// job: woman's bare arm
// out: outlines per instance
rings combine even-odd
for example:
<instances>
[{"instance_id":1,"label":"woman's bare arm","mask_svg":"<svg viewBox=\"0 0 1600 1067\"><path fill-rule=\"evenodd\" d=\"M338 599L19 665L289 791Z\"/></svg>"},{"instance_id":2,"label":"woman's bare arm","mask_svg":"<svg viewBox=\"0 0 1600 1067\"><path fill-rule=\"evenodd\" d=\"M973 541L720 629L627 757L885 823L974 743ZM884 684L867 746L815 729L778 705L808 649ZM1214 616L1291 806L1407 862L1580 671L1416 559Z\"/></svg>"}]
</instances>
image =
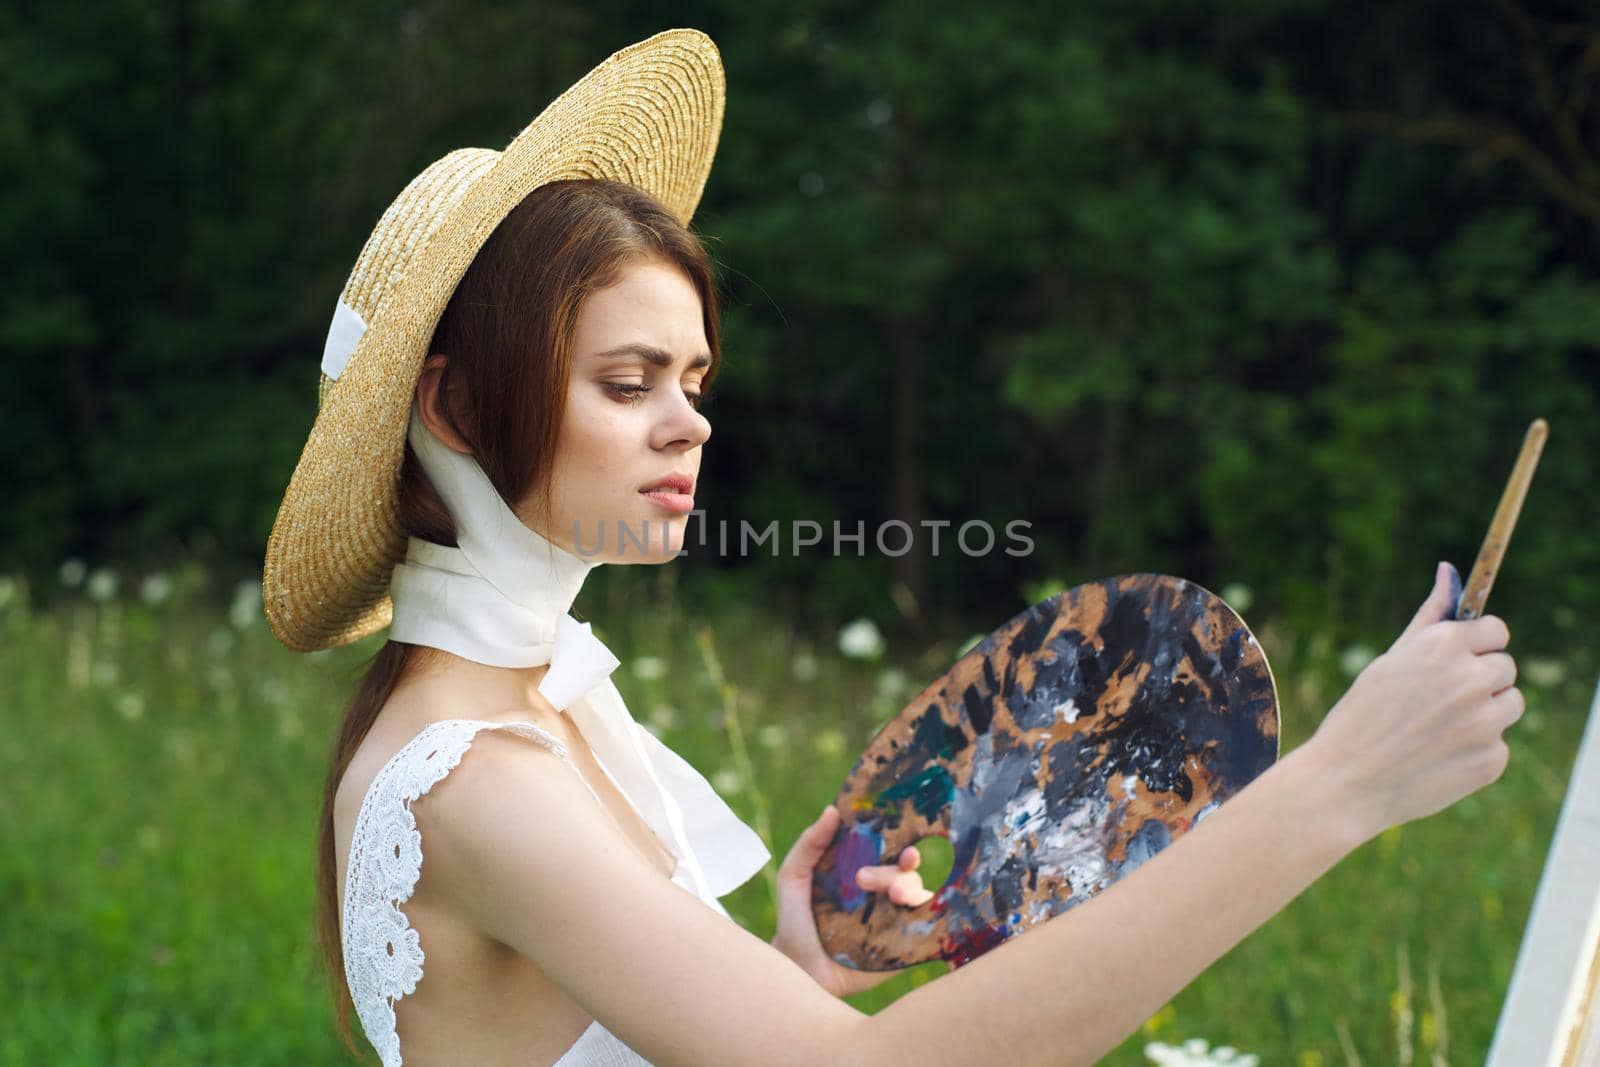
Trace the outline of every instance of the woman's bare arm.
<instances>
[{"instance_id":1,"label":"woman's bare arm","mask_svg":"<svg viewBox=\"0 0 1600 1067\"><path fill-rule=\"evenodd\" d=\"M426 854L425 873L488 934L524 954L606 1026L656 1066L719 1064L969 1064L995 1052L996 1034L1004 1034L1007 1064L1092 1064L1228 949L1282 908L1361 840L1355 821L1340 817L1334 776L1323 772L1308 745L1292 752L1194 828L1107 891L869 1016L827 993L782 953L662 878L624 838L570 768L526 738L485 731L450 775L414 807Z\"/></svg>"},{"instance_id":2,"label":"woman's bare arm","mask_svg":"<svg viewBox=\"0 0 1600 1067\"><path fill-rule=\"evenodd\" d=\"M1433 813L1501 776L1507 752L1499 734L1523 712L1503 622L1491 615L1470 622L1426 624L1440 606L1430 601L1393 649L1373 661L1308 742L1285 757L1195 827L1108 890L868 1017L828 994L782 953L662 878L630 845L571 769L528 739L485 731L457 769L414 807L431 871L447 895L488 934L529 958L607 1027L657 1066L714 1064L963 1065L994 1054L1000 1033L1007 1064L1091 1064L1213 962L1355 847L1388 826Z\"/></svg>"}]
</instances>

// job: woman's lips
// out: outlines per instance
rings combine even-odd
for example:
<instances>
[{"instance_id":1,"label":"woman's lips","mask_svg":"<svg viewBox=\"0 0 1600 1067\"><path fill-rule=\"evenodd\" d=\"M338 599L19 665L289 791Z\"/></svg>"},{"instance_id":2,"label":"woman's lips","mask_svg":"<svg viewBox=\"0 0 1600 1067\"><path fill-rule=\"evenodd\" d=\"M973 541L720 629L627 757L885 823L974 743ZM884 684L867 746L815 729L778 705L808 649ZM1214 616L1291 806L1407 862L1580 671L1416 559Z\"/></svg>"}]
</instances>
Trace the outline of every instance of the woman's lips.
<instances>
[{"instance_id":1,"label":"woman's lips","mask_svg":"<svg viewBox=\"0 0 1600 1067\"><path fill-rule=\"evenodd\" d=\"M660 489L642 493L661 506L675 513L687 513L693 509L693 498L691 494L682 493L669 489Z\"/></svg>"}]
</instances>

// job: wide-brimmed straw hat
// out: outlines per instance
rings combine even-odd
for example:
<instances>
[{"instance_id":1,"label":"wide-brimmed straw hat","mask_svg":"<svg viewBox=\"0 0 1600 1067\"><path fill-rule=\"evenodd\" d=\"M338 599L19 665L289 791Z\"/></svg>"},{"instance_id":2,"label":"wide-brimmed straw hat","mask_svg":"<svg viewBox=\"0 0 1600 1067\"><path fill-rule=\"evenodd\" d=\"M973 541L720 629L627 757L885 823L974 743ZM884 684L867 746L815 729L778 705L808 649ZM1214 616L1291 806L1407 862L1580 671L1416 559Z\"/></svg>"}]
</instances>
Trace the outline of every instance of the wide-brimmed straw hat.
<instances>
[{"instance_id":1,"label":"wide-brimmed straw hat","mask_svg":"<svg viewBox=\"0 0 1600 1067\"><path fill-rule=\"evenodd\" d=\"M264 609L275 635L290 648L307 652L348 643L390 624L389 576L407 546L397 507L398 478L415 388L437 321L471 261L501 220L538 186L561 179L596 178L627 182L655 196L686 226L701 197L719 138L725 103L725 81L719 54L710 37L693 29L672 29L615 52L552 102L501 151L473 148L451 151L415 177L380 217L342 291L324 350L317 417L282 500L267 547L263 578Z\"/></svg>"}]
</instances>

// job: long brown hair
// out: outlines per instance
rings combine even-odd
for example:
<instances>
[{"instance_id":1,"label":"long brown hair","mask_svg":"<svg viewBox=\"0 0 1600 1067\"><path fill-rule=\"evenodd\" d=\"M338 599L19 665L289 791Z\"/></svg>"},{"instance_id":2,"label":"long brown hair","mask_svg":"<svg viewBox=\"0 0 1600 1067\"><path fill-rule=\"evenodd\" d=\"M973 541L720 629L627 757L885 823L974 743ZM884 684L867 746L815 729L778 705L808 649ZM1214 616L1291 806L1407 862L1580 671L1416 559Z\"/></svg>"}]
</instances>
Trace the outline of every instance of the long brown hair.
<instances>
[{"instance_id":1,"label":"long brown hair","mask_svg":"<svg viewBox=\"0 0 1600 1067\"><path fill-rule=\"evenodd\" d=\"M553 463L572 362L571 343L586 294L616 283L627 263L656 258L679 266L699 293L711 362L701 387L708 389L720 364L719 301L710 261L699 240L650 195L630 185L595 179L554 181L533 191L502 220L469 266L437 324L428 352L448 356L440 383L444 411L509 507L537 491L540 511L549 514ZM432 650L390 640L374 655L347 706L331 750L317 845L317 932L333 995L338 1029L347 1048L359 1059L349 1022L353 1004L345 980L335 854L334 799L353 755L401 680ZM398 510L408 534L444 545L455 545L454 524L407 445L399 476Z\"/></svg>"}]
</instances>

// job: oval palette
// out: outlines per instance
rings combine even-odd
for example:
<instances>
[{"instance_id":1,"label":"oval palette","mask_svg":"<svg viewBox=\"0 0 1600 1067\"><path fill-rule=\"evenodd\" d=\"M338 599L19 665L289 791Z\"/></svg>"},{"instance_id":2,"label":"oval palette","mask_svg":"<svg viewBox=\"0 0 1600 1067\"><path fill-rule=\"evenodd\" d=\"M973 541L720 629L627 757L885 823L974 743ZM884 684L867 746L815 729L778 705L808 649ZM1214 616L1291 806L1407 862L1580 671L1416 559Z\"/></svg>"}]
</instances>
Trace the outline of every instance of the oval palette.
<instances>
[{"instance_id":1,"label":"oval palette","mask_svg":"<svg viewBox=\"0 0 1600 1067\"><path fill-rule=\"evenodd\" d=\"M878 972L942 958L956 967L1110 887L1249 783L1278 758L1278 706L1274 681L1264 653L1242 619L1217 596L1187 580L1159 574L1133 574L1087 583L1044 599L995 629L876 734L835 797L842 823L813 874L813 909L824 948L844 966ZM929 835L948 837L955 857L949 878L926 903L912 908L856 885L859 867L892 863L902 849Z\"/></svg>"}]
</instances>

